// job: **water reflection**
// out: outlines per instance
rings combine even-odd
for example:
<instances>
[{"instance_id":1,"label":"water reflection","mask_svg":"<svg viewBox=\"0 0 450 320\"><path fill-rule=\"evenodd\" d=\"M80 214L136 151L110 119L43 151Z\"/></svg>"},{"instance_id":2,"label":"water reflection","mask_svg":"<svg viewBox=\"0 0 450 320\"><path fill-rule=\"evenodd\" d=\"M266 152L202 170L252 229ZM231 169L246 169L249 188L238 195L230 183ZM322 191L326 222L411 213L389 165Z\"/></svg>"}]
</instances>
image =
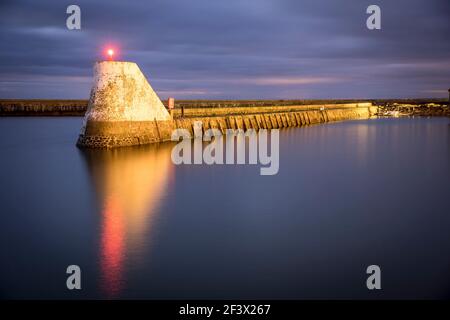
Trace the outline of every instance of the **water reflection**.
<instances>
[{"instance_id":1,"label":"water reflection","mask_svg":"<svg viewBox=\"0 0 450 320\"><path fill-rule=\"evenodd\" d=\"M376 140L376 127L369 122L359 122L359 120L351 130L345 130L346 137L348 140L353 142L355 161L355 165L362 169L368 169L369 157L373 157L373 146L376 145L375 138Z\"/></svg>"},{"instance_id":2,"label":"water reflection","mask_svg":"<svg viewBox=\"0 0 450 320\"><path fill-rule=\"evenodd\" d=\"M83 151L88 165L101 212L101 228L99 265L101 274L100 279L100 289L109 297L117 297L124 288L125 280L125 264L131 263L135 268L145 254L143 250L149 245L149 235L160 201L164 197L172 170L172 166L170 158L171 148L170 144L156 145L108 150L87 150Z\"/></svg>"}]
</instances>

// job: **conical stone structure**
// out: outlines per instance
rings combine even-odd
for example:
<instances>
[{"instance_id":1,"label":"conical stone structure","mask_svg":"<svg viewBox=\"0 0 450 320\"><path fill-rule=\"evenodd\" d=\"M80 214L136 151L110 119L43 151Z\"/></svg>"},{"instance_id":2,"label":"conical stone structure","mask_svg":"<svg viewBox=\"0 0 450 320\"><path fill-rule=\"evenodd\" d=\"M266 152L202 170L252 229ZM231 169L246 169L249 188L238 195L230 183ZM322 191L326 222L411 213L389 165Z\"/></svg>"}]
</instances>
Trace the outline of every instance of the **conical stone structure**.
<instances>
[{"instance_id":1,"label":"conical stone structure","mask_svg":"<svg viewBox=\"0 0 450 320\"><path fill-rule=\"evenodd\" d=\"M144 144L159 140L158 133L158 122L171 120L171 116L136 64L132 62L102 61L94 64L94 81L86 114L77 144L81 147L113 147Z\"/></svg>"}]
</instances>

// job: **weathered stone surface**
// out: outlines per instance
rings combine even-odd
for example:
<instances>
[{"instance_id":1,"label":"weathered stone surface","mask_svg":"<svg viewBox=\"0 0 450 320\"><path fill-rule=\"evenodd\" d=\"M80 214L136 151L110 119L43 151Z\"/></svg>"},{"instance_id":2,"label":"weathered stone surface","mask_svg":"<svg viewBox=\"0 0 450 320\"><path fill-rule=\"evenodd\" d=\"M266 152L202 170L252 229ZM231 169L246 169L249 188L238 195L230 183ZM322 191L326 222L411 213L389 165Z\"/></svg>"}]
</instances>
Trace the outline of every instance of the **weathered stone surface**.
<instances>
[{"instance_id":1,"label":"weathered stone surface","mask_svg":"<svg viewBox=\"0 0 450 320\"><path fill-rule=\"evenodd\" d=\"M81 134L85 134L86 125L90 121L107 121L111 122L120 121L153 121L151 120L163 121L172 119L170 115L136 64L131 62L101 61L94 64L94 81L88 106L83 123Z\"/></svg>"},{"instance_id":2,"label":"weathered stone surface","mask_svg":"<svg viewBox=\"0 0 450 320\"><path fill-rule=\"evenodd\" d=\"M271 129L273 128L271 119L270 115L263 115L266 125L266 129Z\"/></svg>"},{"instance_id":3,"label":"weathered stone surface","mask_svg":"<svg viewBox=\"0 0 450 320\"><path fill-rule=\"evenodd\" d=\"M283 105L259 106L253 106L240 106L224 107L196 108L191 105L184 109L184 117L203 117L207 116L212 117L236 115L266 114L275 113L286 113L303 111L314 110L318 110L323 107L328 110L337 109L352 109L358 107L358 108L371 107L373 103L344 103L322 104L314 104L292 105L287 106ZM173 110L173 114L174 118L181 117L182 110L178 108ZM200 101L197 103L202 106L203 102ZM233 103L228 103L229 105L233 105ZM225 102L224 105L228 105Z\"/></svg>"},{"instance_id":4,"label":"weathered stone surface","mask_svg":"<svg viewBox=\"0 0 450 320\"><path fill-rule=\"evenodd\" d=\"M244 125L243 120L241 116L236 116L238 117L235 117L237 129L245 130L244 129Z\"/></svg>"},{"instance_id":5,"label":"weathered stone surface","mask_svg":"<svg viewBox=\"0 0 450 320\"><path fill-rule=\"evenodd\" d=\"M291 126L320 123L331 121L338 121L350 119L367 119L372 115L370 108L360 107L353 108L337 109L325 111L307 111L291 113L268 114L252 116L195 118L187 118L164 121L91 121L87 123L85 134L81 134L79 138L78 145L86 147L99 148L108 148L141 144L169 141L171 137L171 132L176 128L183 128L188 130L193 137L194 133L193 127L201 121L204 127L195 129L199 135L209 128L216 128L225 133L227 129L243 129L278 128L280 123L283 128L283 119L285 119L285 123ZM258 124L258 119L260 119L262 125ZM287 121L290 118L296 120Z\"/></svg>"},{"instance_id":6,"label":"weathered stone surface","mask_svg":"<svg viewBox=\"0 0 450 320\"><path fill-rule=\"evenodd\" d=\"M227 126L226 119L224 118L217 118L218 123L221 131L223 135L224 134L226 133Z\"/></svg>"},{"instance_id":7,"label":"weathered stone surface","mask_svg":"<svg viewBox=\"0 0 450 320\"><path fill-rule=\"evenodd\" d=\"M244 124L245 130L247 130L252 129L252 126L250 122L250 118L246 116L243 120L244 120Z\"/></svg>"},{"instance_id":8,"label":"weathered stone surface","mask_svg":"<svg viewBox=\"0 0 450 320\"><path fill-rule=\"evenodd\" d=\"M256 120L256 117L254 116L250 116L250 121L251 125L250 126L252 129L259 130L260 127L259 126Z\"/></svg>"},{"instance_id":9,"label":"weathered stone surface","mask_svg":"<svg viewBox=\"0 0 450 320\"><path fill-rule=\"evenodd\" d=\"M272 128L277 129L278 127L278 123L275 115L274 114L270 114L270 119Z\"/></svg>"},{"instance_id":10,"label":"weathered stone surface","mask_svg":"<svg viewBox=\"0 0 450 320\"><path fill-rule=\"evenodd\" d=\"M281 128L279 129L283 128L283 124L280 114L276 113L278 114L275 114L276 121L278 126L277 127L277 128Z\"/></svg>"}]
</instances>

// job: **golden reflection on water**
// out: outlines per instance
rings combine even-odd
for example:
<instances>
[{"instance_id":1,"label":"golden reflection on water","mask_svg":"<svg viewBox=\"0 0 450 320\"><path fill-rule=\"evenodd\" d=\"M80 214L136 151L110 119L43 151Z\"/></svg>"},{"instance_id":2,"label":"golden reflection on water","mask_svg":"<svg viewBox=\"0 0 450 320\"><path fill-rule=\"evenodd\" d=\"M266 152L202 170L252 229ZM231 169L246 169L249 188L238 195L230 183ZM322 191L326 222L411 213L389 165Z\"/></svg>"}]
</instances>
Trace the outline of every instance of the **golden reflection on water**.
<instances>
[{"instance_id":1,"label":"golden reflection on water","mask_svg":"<svg viewBox=\"0 0 450 320\"><path fill-rule=\"evenodd\" d=\"M376 126L372 126L366 122L360 122L355 124L351 130L346 131L347 136L349 140L354 142L353 146L354 148L355 163L361 168L367 168L369 161L369 157L373 157L373 147L375 143L376 135Z\"/></svg>"},{"instance_id":2,"label":"golden reflection on water","mask_svg":"<svg viewBox=\"0 0 450 320\"><path fill-rule=\"evenodd\" d=\"M110 150L84 150L85 155L101 212L100 261L100 288L107 296L114 297L120 293L124 285L124 265L126 260L138 261L141 257L143 248L148 245L152 222L157 211L158 205L165 194L172 170L172 165L170 156L172 146L168 144L114 149Z\"/></svg>"}]
</instances>

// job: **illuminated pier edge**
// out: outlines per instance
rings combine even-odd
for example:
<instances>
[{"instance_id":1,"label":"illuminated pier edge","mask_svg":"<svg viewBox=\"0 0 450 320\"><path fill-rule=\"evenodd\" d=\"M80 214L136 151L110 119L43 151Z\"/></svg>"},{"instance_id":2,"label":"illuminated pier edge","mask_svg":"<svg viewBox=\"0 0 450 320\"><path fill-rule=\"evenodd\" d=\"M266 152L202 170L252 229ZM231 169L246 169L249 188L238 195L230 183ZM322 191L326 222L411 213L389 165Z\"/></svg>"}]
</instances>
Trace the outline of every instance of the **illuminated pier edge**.
<instances>
[{"instance_id":1,"label":"illuminated pier edge","mask_svg":"<svg viewBox=\"0 0 450 320\"><path fill-rule=\"evenodd\" d=\"M309 105L282 107L257 107L235 108L201 108L186 109L183 117L176 108L169 113L136 64L132 62L108 61L101 61L94 64L94 82L87 110L77 144L79 147L92 148L109 148L147 144L171 140L172 131L178 128L187 129L193 138L193 126L195 121L202 121L204 130L211 128L217 128L223 133L228 129L240 129L244 130L253 129L277 129L336 121L359 119L366 119L372 116L378 111L371 103L358 103L323 105Z\"/></svg>"}]
</instances>

